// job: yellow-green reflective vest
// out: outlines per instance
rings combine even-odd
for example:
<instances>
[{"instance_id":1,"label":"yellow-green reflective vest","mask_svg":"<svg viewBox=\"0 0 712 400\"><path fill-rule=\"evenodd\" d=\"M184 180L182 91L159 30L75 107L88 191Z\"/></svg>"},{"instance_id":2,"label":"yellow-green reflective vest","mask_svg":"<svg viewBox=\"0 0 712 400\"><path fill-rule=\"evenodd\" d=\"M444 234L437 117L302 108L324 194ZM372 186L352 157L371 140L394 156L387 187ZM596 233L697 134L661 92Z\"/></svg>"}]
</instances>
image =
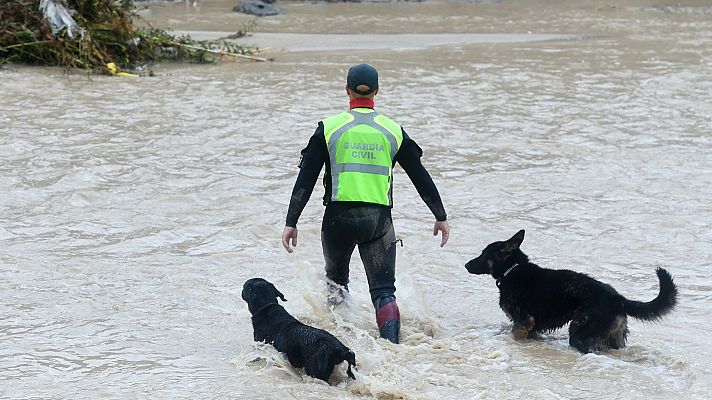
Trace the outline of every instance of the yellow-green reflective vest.
<instances>
[{"instance_id":1,"label":"yellow-green reflective vest","mask_svg":"<svg viewBox=\"0 0 712 400\"><path fill-rule=\"evenodd\" d=\"M389 118L369 108L355 108L322 120L330 162L330 176L325 178L331 181L331 201L350 201L365 202L390 206L392 202L392 171L393 161L403 139L401 127Z\"/></svg>"}]
</instances>

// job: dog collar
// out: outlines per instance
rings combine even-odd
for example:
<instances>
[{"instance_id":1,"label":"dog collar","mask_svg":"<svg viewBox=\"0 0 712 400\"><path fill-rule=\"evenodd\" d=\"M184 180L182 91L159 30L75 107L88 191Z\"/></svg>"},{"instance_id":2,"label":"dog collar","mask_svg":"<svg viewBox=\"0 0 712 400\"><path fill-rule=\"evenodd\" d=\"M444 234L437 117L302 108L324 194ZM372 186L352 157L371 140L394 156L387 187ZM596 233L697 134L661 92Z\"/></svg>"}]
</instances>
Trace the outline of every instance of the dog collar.
<instances>
[{"instance_id":1,"label":"dog collar","mask_svg":"<svg viewBox=\"0 0 712 400\"><path fill-rule=\"evenodd\" d=\"M519 263L515 263L510 267L503 273L502 277L498 278L496 281L497 286L501 285L500 284L502 279L504 278L516 268L516 267L520 265Z\"/></svg>"},{"instance_id":2,"label":"dog collar","mask_svg":"<svg viewBox=\"0 0 712 400\"><path fill-rule=\"evenodd\" d=\"M269 303L262 306L256 310L255 311L255 312L251 314L256 315L266 308L272 305L278 304L276 303Z\"/></svg>"},{"instance_id":3,"label":"dog collar","mask_svg":"<svg viewBox=\"0 0 712 400\"><path fill-rule=\"evenodd\" d=\"M519 263L516 263L514 264L504 272L503 277L506 277L512 270L518 266L519 266Z\"/></svg>"}]
</instances>

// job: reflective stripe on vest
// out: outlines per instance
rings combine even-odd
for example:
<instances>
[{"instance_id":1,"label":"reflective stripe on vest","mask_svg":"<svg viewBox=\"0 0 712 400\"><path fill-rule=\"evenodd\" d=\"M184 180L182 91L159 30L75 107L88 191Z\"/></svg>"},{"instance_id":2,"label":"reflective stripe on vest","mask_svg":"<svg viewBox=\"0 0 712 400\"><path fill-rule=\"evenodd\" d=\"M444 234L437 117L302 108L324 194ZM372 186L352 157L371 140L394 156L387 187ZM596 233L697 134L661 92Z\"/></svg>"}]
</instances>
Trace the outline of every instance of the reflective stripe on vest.
<instances>
[{"instance_id":1,"label":"reflective stripe on vest","mask_svg":"<svg viewBox=\"0 0 712 400\"><path fill-rule=\"evenodd\" d=\"M392 205L391 181L393 161L402 141L402 131L397 123L371 109L356 108L347 112L341 113L323 120L324 130L331 167L331 201L356 201L387 205Z\"/></svg>"}]
</instances>

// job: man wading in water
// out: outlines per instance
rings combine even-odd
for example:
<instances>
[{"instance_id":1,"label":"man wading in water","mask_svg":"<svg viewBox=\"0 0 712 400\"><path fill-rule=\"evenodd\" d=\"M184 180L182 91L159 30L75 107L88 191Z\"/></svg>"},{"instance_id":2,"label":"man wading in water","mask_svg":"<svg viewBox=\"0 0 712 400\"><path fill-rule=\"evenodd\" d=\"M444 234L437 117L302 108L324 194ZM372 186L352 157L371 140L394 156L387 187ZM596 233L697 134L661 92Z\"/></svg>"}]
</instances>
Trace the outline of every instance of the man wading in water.
<instances>
[{"instance_id":1,"label":"man wading in water","mask_svg":"<svg viewBox=\"0 0 712 400\"><path fill-rule=\"evenodd\" d=\"M326 274L329 279L347 290L350 257L357 244L364 265L381 337L395 343L399 342L400 316L394 293L396 246L395 234L391 217L392 199L392 169L396 161L401 165L436 219L433 234L442 233L441 247L447 243L449 235L447 217L437 189L430 176L421 163L422 150L397 123L374 110L374 97L378 92L378 74L375 68L367 64L352 66L348 73L346 91L350 100L350 110L320 121L306 148L302 150L301 168L292 193L282 238L283 245L290 254L297 243L297 221L310 197L323 165L326 165L324 203L326 207L321 232ZM334 287L341 295L337 302L343 301L343 293Z\"/></svg>"}]
</instances>

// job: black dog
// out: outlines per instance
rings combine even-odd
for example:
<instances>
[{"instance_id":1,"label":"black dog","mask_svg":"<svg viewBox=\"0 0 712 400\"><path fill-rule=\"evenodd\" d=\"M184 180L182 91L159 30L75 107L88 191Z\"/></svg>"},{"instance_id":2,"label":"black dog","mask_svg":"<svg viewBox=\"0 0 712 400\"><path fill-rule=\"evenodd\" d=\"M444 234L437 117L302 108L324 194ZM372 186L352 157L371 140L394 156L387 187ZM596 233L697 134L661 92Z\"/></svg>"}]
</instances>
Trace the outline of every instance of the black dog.
<instances>
[{"instance_id":1,"label":"black dog","mask_svg":"<svg viewBox=\"0 0 712 400\"><path fill-rule=\"evenodd\" d=\"M331 334L323 330L303 324L290 315L282 306L277 303L277 297L286 302L284 295L275 288L273 284L261 278L254 278L246 281L243 287L242 298L248 303L248 308L252 315L252 321L255 341L263 341L273 345L277 350L286 354L289 361L296 368L304 368L307 375L323 380L327 382L335 366L345 361L349 363L347 372L348 376L355 380L351 367L356 366L354 353Z\"/></svg>"},{"instance_id":2,"label":"black dog","mask_svg":"<svg viewBox=\"0 0 712 400\"><path fill-rule=\"evenodd\" d=\"M515 339L536 337L537 333L549 332L561 327L570 321L569 332L569 344L584 353L601 350L623 348L625 344L628 332L627 315L646 321L658 320L674 308L677 298L677 289L670 274L663 267L656 270L661 289L655 299L647 303L629 300L617 293L615 289L584 274L568 270L554 270L542 268L530 262L527 257L519 248L524 238L524 229L508 240L491 243L485 248L480 256L468 262L465 267L471 274L489 274L495 279L500 292L500 306L513 323L512 331Z\"/></svg>"}]
</instances>

